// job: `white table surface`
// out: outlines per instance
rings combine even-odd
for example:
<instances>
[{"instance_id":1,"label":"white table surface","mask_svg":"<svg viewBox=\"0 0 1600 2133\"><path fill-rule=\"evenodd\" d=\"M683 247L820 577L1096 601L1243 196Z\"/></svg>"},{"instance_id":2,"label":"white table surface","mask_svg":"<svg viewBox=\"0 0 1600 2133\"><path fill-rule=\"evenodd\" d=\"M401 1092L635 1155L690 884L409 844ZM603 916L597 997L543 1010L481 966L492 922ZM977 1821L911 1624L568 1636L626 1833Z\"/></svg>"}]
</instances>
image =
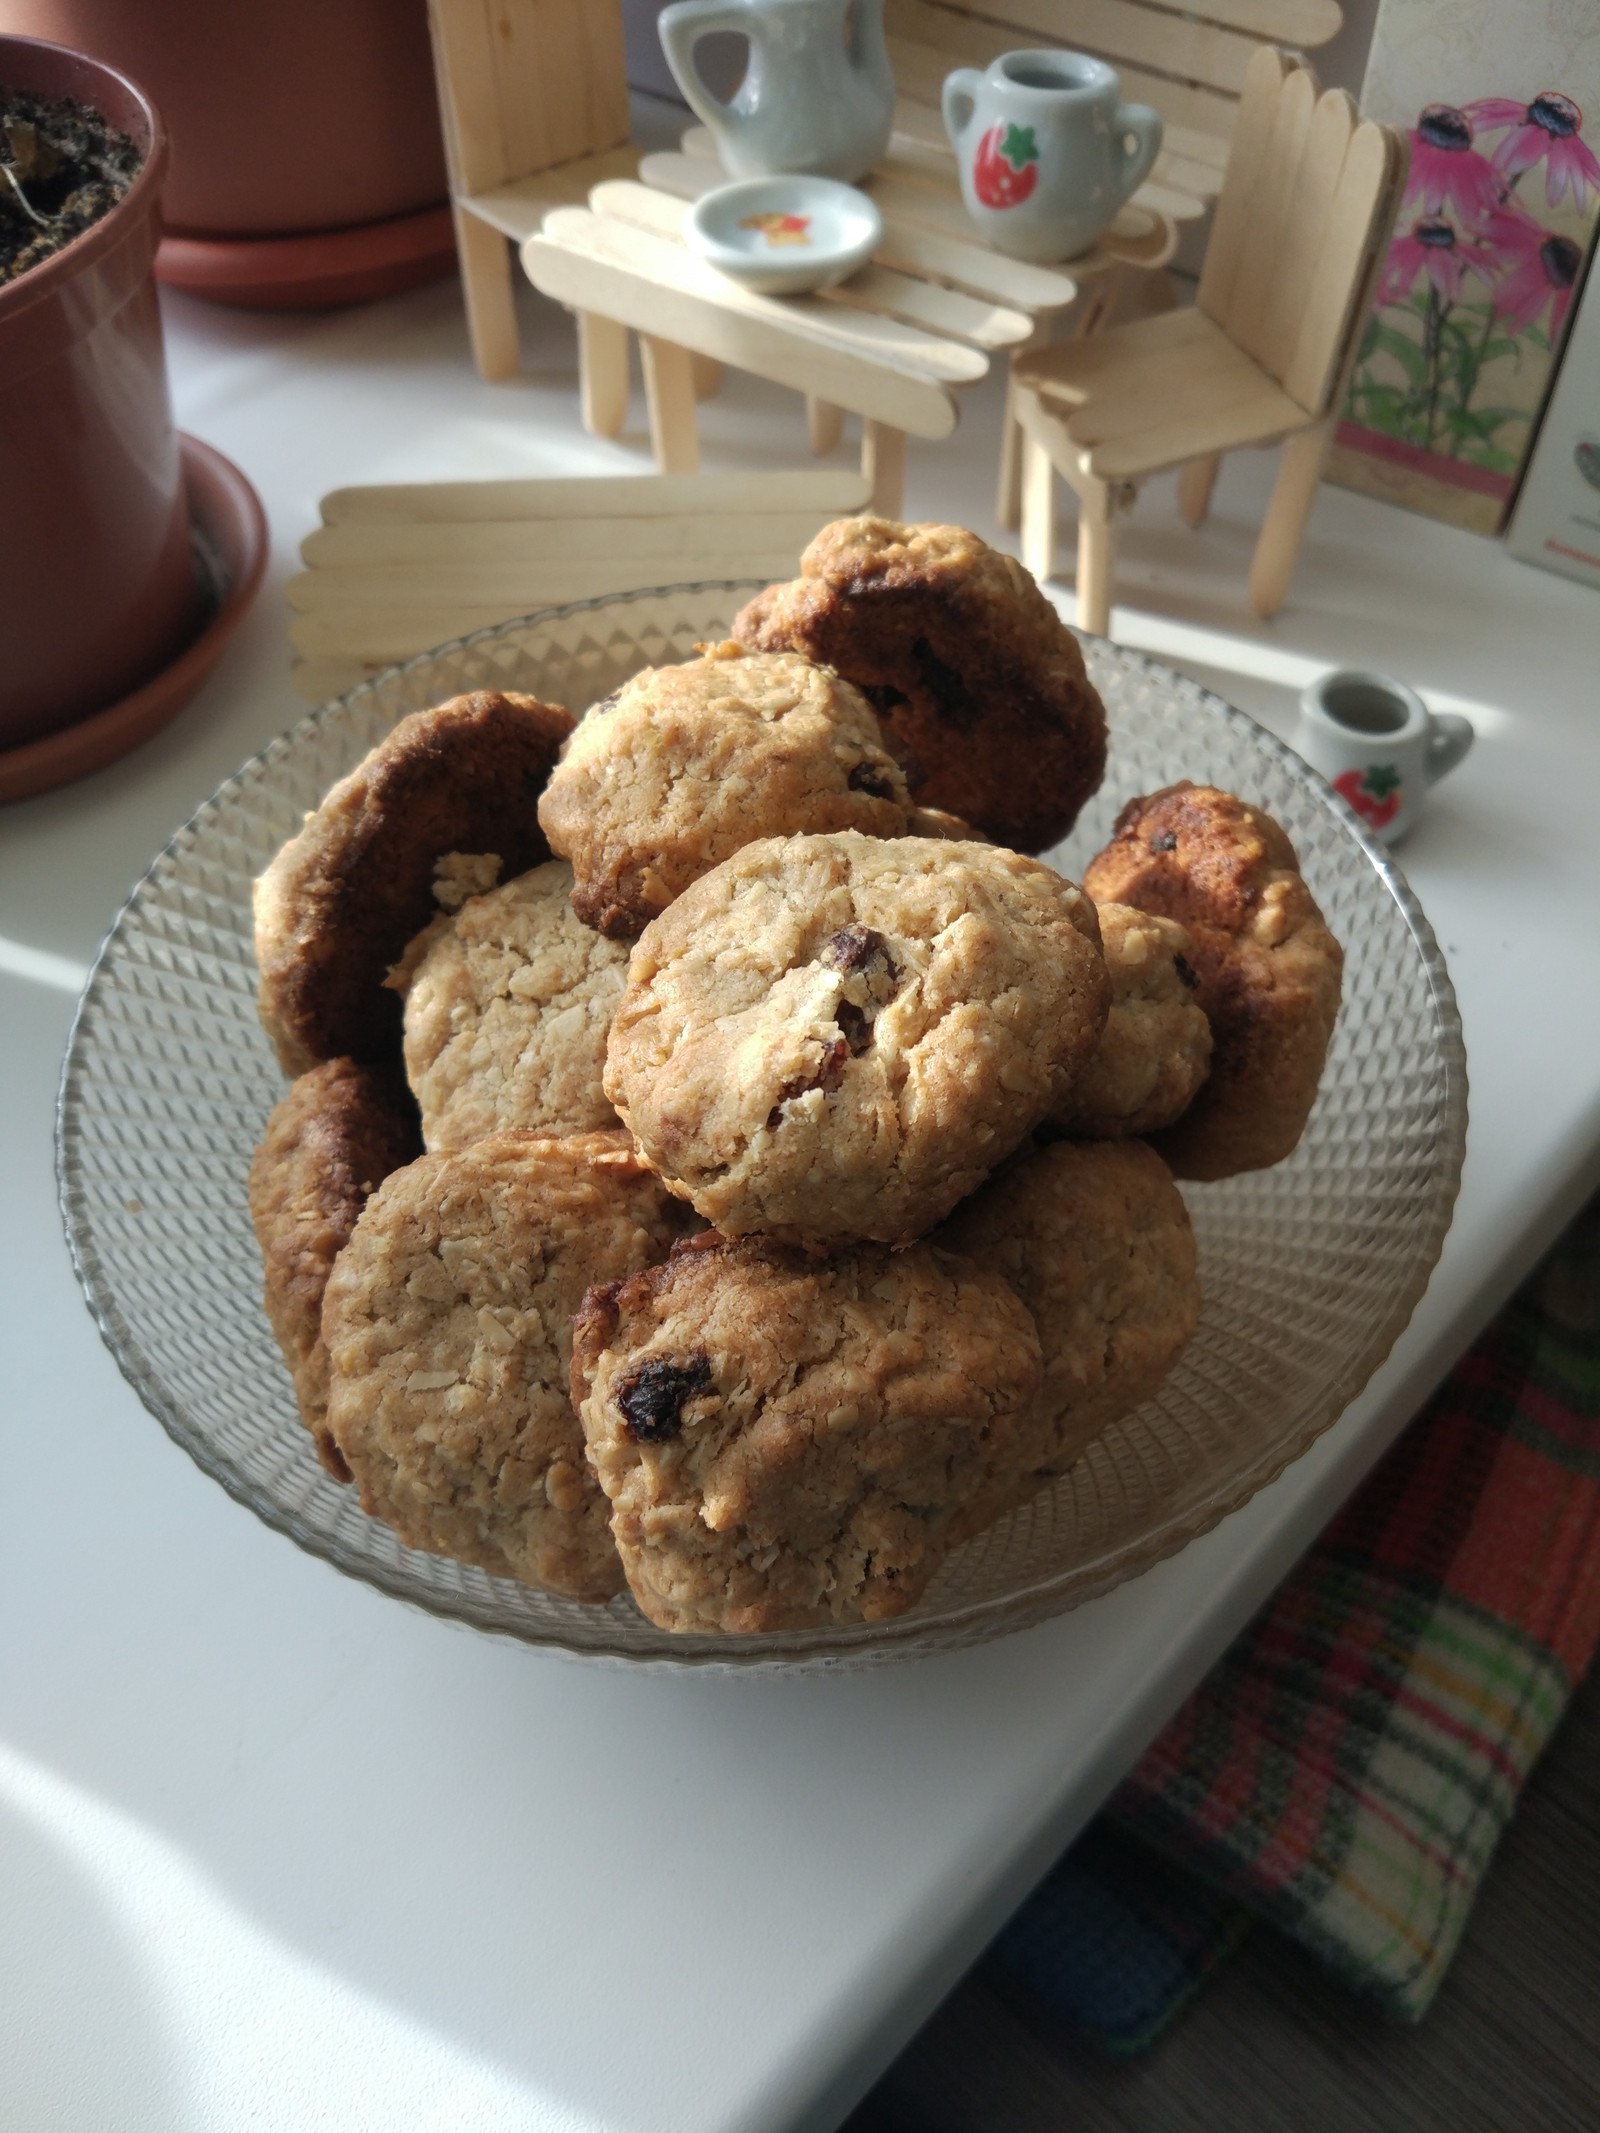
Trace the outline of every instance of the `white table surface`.
<instances>
[{"instance_id":1,"label":"white table surface","mask_svg":"<svg viewBox=\"0 0 1600 2133\"><path fill-rule=\"evenodd\" d=\"M78 982L127 888L165 837L244 756L294 719L281 588L324 490L378 480L642 470L643 409L617 445L579 432L570 323L531 301L523 378L487 388L469 370L458 298L449 284L353 314L295 320L168 305L179 419L236 459L260 488L274 528L273 570L252 617L197 703L132 759L67 791L0 812L0 1404L7 1513L0 1562L0 1951L0 2122L36 2133L114 2125L123 2133L596 2129L656 2133L832 2125L912 2032L1395 1434L1600 1172L1600 723L1594 707L1600 601L1481 542L1324 489L1289 606L1272 626L1246 620L1244 570L1271 464L1246 454L1225 466L1211 527L1190 535L1157 482L1127 528L1116 633L1180 663L1284 732L1296 684L1332 662L1392 670L1478 720L1478 748L1435 798L1404 859L1448 953L1467 1033L1473 1125L1460 1207L1434 1282L1388 1366L1316 1449L1214 1533L1101 1602L990 1647L858 1676L752 1680L582 1665L431 1620L344 1578L259 1525L177 1451L119 1378L78 1297L61 1236L52 1175L53 1094ZM991 381L947 446L911 448L908 511L990 529L997 410ZM735 378L701 414L711 464L803 464L799 402Z\"/></svg>"}]
</instances>

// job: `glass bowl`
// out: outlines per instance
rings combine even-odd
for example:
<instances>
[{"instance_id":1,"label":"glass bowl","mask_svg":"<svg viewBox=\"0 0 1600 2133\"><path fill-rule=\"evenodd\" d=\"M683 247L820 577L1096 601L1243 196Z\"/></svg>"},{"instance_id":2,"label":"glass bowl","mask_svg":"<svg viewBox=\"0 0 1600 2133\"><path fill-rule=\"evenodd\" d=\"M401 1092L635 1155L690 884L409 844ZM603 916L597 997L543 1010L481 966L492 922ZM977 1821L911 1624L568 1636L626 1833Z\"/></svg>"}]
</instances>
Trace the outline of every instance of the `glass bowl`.
<instances>
[{"instance_id":1,"label":"glass bowl","mask_svg":"<svg viewBox=\"0 0 1600 2133\"><path fill-rule=\"evenodd\" d=\"M582 1656L747 1668L862 1665L993 1638L1107 1590L1213 1525L1299 1456L1359 1392L1405 1325L1437 1259L1457 1189L1465 1131L1465 1067L1454 997L1435 939L1407 887L1341 800L1290 751L1216 696L1136 653L1093 639L1085 649L1111 725L1106 783L1052 859L1074 877L1105 840L1122 800L1187 775L1264 805L1292 836L1311 888L1347 953L1344 1002L1316 1108L1295 1156L1270 1171L1183 1189L1197 1229L1205 1308L1197 1335L1157 1398L1108 1432L1054 1488L953 1555L918 1606L892 1621L755 1638L670 1636L647 1623L626 1597L590 1608L405 1547L318 1466L260 1304L261 1269L245 1200L248 1161L284 1085L256 1016L250 882L321 797L405 713L474 687L516 687L582 711L645 664L678 661L719 637L752 585L723 581L578 603L480 633L391 670L304 718L232 777L160 853L118 917L88 981L69 1043L58 1110L58 1169L69 1246L92 1313L126 1378L179 1444L257 1516L342 1570L432 1612Z\"/></svg>"}]
</instances>

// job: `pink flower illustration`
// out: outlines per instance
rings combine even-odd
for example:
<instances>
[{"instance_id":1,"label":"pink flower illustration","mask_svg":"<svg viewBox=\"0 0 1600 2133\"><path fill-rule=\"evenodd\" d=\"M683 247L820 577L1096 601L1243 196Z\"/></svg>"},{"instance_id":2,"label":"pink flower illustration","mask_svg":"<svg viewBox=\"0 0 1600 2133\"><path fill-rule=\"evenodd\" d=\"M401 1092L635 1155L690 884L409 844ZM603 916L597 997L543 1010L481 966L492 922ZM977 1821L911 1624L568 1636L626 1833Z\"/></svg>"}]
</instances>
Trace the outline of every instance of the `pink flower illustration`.
<instances>
[{"instance_id":1,"label":"pink flower illustration","mask_svg":"<svg viewBox=\"0 0 1600 2133\"><path fill-rule=\"evenodd\" d=\"M1405 197L1406 203L1418 202L1426 214L1436 215L1451 207L1466 221L1495 208L1502 199L1506 183L1491 163L1473 148L1474 131L1466 114L1452 106L1437 103L1424 109L1411 136L1412 152Z\"/></svg>"},{"instance_id":2,"label":"pink flower illustration","mask_svg":"<svg viewBox=\"0 0 1600 2133\"><path fill-rule=\"evenodd\" d=\"M1582 255L1579 246L1567 236L1550 234L1526 215L1502 213L1490 219L1485 232L1497 272L1492 303L1510 332L1523 332L1536 323L1547 304L1550 311L1548 330L1552 344L1558 339L1571 304Z\"/></svg>"},{"instance_id":3,"label":"pink flower illustration","mask_svg":"<svg viewBox=\"0 0 1600 2133\"><path fill-rule=\"evenodd\" d=\"M1385 264L1379 300L1385 304L1404 300L1420 275L1425 274L1439 296L1449 304L1461 300L1463 272L1471 271L1487 282L1493 277L1493 263L1481 258L1473 248L1463 245L1453 225L1440 216L1421 217L1410 232L1392 241Z\"/></svg>"},{"instance_id":4,"label":"pink flower illustration","mask_svg":"<svg viewBox=\"0 0 1600 2133\"><path fill-rule=\"evenodd\" d=\"M1485 98L1465 107L1464 117L1482 132L1508 128L1491 159L1508 184L1543 159L1546 164L1546 200L1554 208L1570 189L1575 212L1585 212L1590 186L1600 192L1600 161L1578 137L1583 123L1582 111L1569 97L1547 89L1526 106L1509 99Z\"/></svg>"}]
</instances>

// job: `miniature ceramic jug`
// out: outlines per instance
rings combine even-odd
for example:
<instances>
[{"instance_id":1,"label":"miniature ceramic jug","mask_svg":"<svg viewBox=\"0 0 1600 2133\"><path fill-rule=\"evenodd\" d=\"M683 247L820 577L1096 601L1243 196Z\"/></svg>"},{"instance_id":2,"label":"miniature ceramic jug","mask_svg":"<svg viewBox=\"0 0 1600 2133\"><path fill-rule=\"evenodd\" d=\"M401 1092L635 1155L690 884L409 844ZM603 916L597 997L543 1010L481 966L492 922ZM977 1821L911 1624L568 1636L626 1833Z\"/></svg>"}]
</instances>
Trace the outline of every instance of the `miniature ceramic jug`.
<instances>
[{"instance_id":1,"label":"miniature ceramic jug","mask_svg":"<svg viewBox=\"0 0 1600 2133\"><path fill-rule=\"evenodd\" d=\"M687 102L716 137L723 164L735 178L803 172L853 182L868 173L888 145L895 89L883 31L884 0L676 0L659 17L659 32L667 60ZM738 33L748 39L749 55L744 78L731 100L721 100L706 86L694 59L698 40L716 31Z\"/></svg>"},{"instance_id":2,"label":"miniature ceramic jug","mask_svg":"<svg viewBox=\"0 0 1600 2133\"><path fill-rule=\"evenodd\" d=\"M956 154L965 206L983 236L999 250L1020 259L1047 264L1076 257L1091 246L1149 171L1161 146L1162 118L1152 107L1120 102L1120 83L1114 70L1091 57L1059 50L1023 50L1000 56L983 71L956 69L943 84L943 116Z\"/></svg>"},{"instance_id":3,"label":"miniature ceramic jug","mask_svg":"<svg viewBox=\"0 0 1600 2133\"><path fill-rule=\"evenodd\" d=\"M1460 762L1473 744L1475 730L1465 717L1452 713L1432 713L1406 684L1366 670L1343 669L1328 673L1303 691L1294 746L1350 803L1370 831L1387 844L1397 843L1414 825L1427 788Z\"/></svg>"}]
</instances>

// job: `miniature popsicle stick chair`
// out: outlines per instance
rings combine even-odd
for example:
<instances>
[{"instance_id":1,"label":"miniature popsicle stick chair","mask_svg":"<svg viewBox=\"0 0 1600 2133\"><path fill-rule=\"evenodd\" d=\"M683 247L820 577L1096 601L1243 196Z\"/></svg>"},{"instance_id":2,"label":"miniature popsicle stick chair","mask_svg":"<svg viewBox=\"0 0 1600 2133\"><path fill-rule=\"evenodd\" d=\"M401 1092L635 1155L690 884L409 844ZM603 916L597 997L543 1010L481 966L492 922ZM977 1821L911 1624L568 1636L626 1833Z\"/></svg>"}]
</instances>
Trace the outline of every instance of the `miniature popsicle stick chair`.
<instances>
[{"instance_id":1,"label":"miniature popsicle stick chair","mask_svg":"<svg viewBox=\"0 0 1600 2133\"><path fill-rule=\"evenodd\" d=\"M1251 605L1263 617L1276 613L1287 593L1354 349L1399 199L1407 162L1403 136L1361 117L1344 91L1318 92L1311 70L1269 46L1251 60L1195 304L1017 358L1012 406L1023 435L1022 545L1025 562L1042 579L1054 563L1054 473L1076 490L1080 503L1077 584L1080 627L1105 635L1111 608L1113 516L1147 475L1180 467L1179 506L1189 525L1203 523L1221 456L1230 448L1287 441L1249 576Z\"/></svg>"},{"instance_id":2,"label":"miniature popsicle stick chair","mask_svg":"<svg viewBox=\"0 0 1600 2133\"><path fill-rule=\"evenodd\" d=\"M620 0L428 0L436 73L463 289L474 360L484 379L514 376L520 364L511 249L536 231L551 208L583 202L596 182L635 174L640 154L628 145L630 124ZM586 413L597 432L614 435L624 421L627 401L627 338L623 328L579 315Z\"/></svg>"}]
</instances>

